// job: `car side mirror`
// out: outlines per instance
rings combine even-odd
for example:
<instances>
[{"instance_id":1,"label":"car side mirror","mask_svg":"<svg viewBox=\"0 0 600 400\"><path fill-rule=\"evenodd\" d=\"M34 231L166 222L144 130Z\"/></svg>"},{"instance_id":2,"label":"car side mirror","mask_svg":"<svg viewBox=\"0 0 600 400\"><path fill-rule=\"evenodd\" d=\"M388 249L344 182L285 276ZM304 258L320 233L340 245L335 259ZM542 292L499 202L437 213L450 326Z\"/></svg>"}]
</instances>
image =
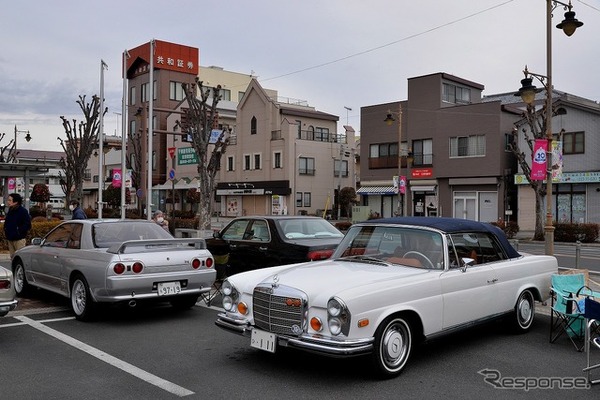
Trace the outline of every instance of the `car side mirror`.
<instances>
[{"instance_id":1,"label":"car side mirror","mask_svg":"<svg viewBox=\"0 0 600 400\"><path fill-rule=\"evenodd\" d=\"M38 246L42 244L43 243L43 239L41 238L34 238L31 240L31 244L34 245L38 245Z\"/></svg>"},{"instance_id":2,"label":"car side mirror","mask_svg":"<svg viewBox=\"0 0 600 400\"><path fill-rule=\"evenodd\" d=\"M471 258L466 257L462 257L461 260L463 266L462 267L462 272L466 272L467 268L468 267L474 265L476 260Z\"/></svg>"}]
</instances>

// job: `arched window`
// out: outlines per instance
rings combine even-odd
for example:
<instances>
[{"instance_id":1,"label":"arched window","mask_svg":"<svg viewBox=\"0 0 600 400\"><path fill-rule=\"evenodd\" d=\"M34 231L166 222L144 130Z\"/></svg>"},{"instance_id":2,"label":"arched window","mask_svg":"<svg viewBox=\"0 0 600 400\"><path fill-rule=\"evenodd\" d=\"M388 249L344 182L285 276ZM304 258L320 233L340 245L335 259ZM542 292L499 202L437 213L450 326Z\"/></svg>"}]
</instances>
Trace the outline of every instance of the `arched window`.
<instances>
[{"instance_id":1,"label":"arched window","mask_svg":"<svg viewBox=\"0 0 600 400\"><path fill-rule=\"evenodd\" d=\"M253 135L257 133L257 120L255 116L253 116L251 120L251 127L250 131L251 135Z\"/></svg>"}]
</instances>

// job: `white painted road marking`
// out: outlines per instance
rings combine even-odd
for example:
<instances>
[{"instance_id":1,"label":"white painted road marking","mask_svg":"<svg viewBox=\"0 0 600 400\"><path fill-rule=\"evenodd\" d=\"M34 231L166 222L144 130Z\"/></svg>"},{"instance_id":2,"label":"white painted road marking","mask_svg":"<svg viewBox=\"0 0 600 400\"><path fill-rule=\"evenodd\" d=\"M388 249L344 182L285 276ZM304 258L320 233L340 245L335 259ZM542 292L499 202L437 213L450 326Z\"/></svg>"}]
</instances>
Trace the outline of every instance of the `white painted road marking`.
<instances>
[{"instance_id":1,"label":"white painted road marking","mask_svg":"<svg viewBox=\"0 0 600 400\"><path fill-rule=\"evenodd\" d=\"M135 366L110 355L69 336L46 326L40 322L36 321L24 316L15 316L15 318L30 326L43 332L57 339L97 358L134 376L173 394L182 397L194 394L194 392L163 379L145 371Z\"/></svg>"}]
</instances>

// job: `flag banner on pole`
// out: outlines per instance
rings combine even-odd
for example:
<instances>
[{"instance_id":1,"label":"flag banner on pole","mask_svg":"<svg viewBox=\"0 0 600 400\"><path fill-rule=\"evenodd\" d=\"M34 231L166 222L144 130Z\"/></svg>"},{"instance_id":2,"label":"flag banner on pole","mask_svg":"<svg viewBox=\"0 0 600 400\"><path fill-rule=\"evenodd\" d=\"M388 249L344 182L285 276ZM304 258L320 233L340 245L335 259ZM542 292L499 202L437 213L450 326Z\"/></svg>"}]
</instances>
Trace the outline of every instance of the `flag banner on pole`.
<instances>
[{"instance_id":1,"label":"flag banner on pole","mask_svg":"<svg viewBox=\"0 0 600 400\"><path fill-rule=\"evenodd\" d=\"M543 139L536 139L534 146L534 151L532 157L531 180L544 180L546 177L547 140Z\"/></svg>"},{"instance_id":2,"label":"flag banner on pole","mask_svg":"<svg viewBox=\"0 0 600 400\"><path fill-rule=\"evenodd\" d=\"M118 169L113 169L112 184L112 186L116 188L120 188L122 184L122 177L121 170L120 168Z\"/></svg>"},{"instance_id":3,"label":"flag banner on pole","mask_svg":"<svg viewBox=\"0 0 600 400\"><path fill-rule=\"evenodd\" d=\"M399 189L401 194L406 194L406 176L400 176L399 185Z\"/></svg>"}]
</instances>

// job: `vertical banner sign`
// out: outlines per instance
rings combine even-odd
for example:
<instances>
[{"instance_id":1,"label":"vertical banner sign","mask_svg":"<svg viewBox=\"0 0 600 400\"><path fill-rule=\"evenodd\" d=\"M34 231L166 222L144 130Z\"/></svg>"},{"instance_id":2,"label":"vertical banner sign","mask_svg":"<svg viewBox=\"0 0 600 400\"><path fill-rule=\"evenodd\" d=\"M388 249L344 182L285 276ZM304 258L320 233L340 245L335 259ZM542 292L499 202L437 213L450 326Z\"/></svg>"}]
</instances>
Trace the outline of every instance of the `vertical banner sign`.
<instances>
[{"instance_id":1,"label":"vertical banner sign","mask_svg":"<svg viewBox=\"0 0 600 400\"><path fill-rule=\"evenodd\" d=\"M120 188L122 184L122 175L120 167L119 169L113 169L112 186L116 188Z\"/></svg>"},{"instance_id":2,"label":"vertical banner sign","mask_svg":"<svg viewBox=\"0 0 600 400\"><path fill-rule=\"evenodd\" d=\"M16 189L16 178L12 177L9 177L8 180L8 190L13 191L17 190Z\"/></svg>"},{"instance_id":3,"label":"vertical banner sign","mask_svg":"<svg viewBox=\"0 0 600 400\"><path fill-rule=\"evenodd\" d=\"M400 176L399 183L399 188L400 194L406 194L406 176Z\"/></svg>"},{"instance_id":4,"label":"vertical banner sign","mask_svg":"<svg viewBox=\"0 0 600 400\"><path fill-rule=\"evenodd\" d=\"M546 177L547 139L536 139L534 146L534 151L532 157L531 180L544 180Z\"/></svg>"},{"instance_id":5,"label":"vertical banner sign","mask_svg":"<svg viewBox=\"0 0 600 400\"><path fill-rule=\"evenodd\" d=\"M552 160L552 174L553 182L559 182L562 175L563 169L563 150L562 141L557 141L553 141L552 154L553 155Z\"/></svg>"}]
</instances>

